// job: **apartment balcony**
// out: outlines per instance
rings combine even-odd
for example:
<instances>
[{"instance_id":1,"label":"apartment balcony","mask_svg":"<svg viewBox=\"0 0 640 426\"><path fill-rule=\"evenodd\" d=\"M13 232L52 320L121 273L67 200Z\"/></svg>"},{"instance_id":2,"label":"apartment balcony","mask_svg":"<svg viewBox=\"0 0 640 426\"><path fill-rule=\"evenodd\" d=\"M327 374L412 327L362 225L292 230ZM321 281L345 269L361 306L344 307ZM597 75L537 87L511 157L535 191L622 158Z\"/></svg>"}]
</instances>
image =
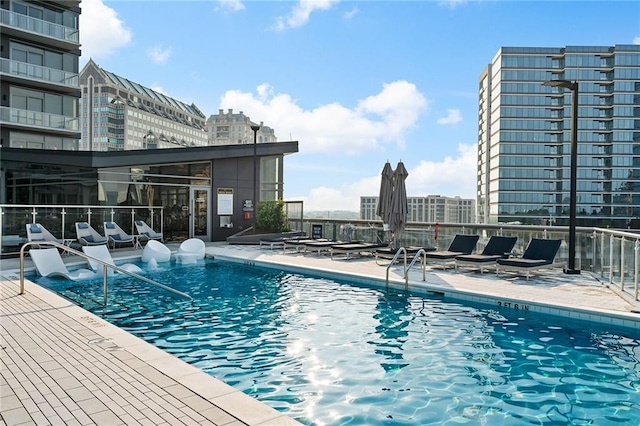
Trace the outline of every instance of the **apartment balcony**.
<instances>
[{"instance_id":1,"label":"apartment balcony","mask_svg":"<svg viewBox=\"0 0 640 426\"><path fill-rule=\"evenodd\" d=\"M6 107L0 107L0 125L32 130L37 129L60 134L65 136L76 137L79 130L79 121L77 117L73 117L14 108Z\"/></svg>"},{"instance_id":2,"label":"apartment balcony","mask_svg":"<svg viewBox=\"0 0 640 426\"><path fill-rule=\"evenodd\" d=\"M0 75L3 80L10 83L28 81L29 87L37 87L45 89L50 89L52 84L56 86L56 89L66 93L74 93L79 92L79 75L76 73L71 73L64 71L2 58L0 61Z\"/></svg>"},{"instance_id":3,"label":"apartment balcony","mask_svg":"<svg viewBox=\"0 0 640 426\"><path fill-rule=\"evenodd\" d=\"M11 35L24 37L29 33L32 37L32 41L43 43L65 49L76 49L80 47L79 38L79 30L75 28L65 26L6 10L0 10L0 25L2 32Z\"/></svg>"}]
</instances>

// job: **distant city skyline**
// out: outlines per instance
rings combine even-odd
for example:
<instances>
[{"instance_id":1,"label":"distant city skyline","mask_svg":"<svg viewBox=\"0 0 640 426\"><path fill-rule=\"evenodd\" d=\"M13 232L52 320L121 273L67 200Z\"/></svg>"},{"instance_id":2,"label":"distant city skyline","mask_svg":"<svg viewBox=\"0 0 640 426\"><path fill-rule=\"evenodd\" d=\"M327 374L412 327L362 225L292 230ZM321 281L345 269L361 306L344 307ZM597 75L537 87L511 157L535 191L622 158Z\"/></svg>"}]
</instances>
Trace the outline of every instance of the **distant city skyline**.
<instances>
[{"instance_id":1,"label":"distant city skyline","mask_svg":"<svg viewBox=\"0 0 640 426\"><path fill-rule=\"evenodd\" d=\"M484 2L459 0L412 2L344 2L328 0L320 2L194 1L118 1L82 0L81 33L82 52L81 67L92 57L101 67L187 103L195 103L207 117L222 108L243 111L254 122L264 122L274 129L278 141L299 140L300 152L285 158L285 200L304 200L306 210L358 210L360 196L376 196L383 164L388 160L394 165L402 159L408 170L407 195L416 197L434 194L476 198L477 87L480 74L500 46L549 47L571 45L607 45L640 43L640 3L629 1ZM161 26L172 31L157 31Z\"/></svg>"}]
</instances>

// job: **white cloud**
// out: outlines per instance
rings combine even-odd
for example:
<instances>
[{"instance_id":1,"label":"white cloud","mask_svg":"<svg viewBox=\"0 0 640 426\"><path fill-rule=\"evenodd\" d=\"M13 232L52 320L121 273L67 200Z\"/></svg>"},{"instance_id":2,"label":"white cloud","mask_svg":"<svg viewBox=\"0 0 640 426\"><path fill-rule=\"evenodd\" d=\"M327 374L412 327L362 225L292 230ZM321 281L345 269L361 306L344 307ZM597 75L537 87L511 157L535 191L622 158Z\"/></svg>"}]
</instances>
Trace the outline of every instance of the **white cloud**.
<instances>
[{"instance_id":1,"label":"white cloud","mask_svg":"<svg viewBox=\"0 0 640 426\"><path fill-rule=\"evenodd\" d=\"M447 110L448 114L446 117L440 118L437 120L437 124L445 125L458 123L462 121L462 117L461 113L459 109L449 109Z\"/></svg>"},{"instance_id":2,"label":"white cloud","mask_svg":"<svg viewBox=\"0 0 640 426\"><path fill-rule=\"evenodd\" d=\"M640 36L638 36L634 38L633 43L634 44L640 44Z\"/></svg>"},{"instance_id":3,"label":"white cloud","mask_svg":"<svg viewBox=\"0 0 640 426\"><path fill-rule=\"evenodd\" d=\"M452 9L456 8L458 6L463 4L467 2L467 0L440 0L439 5L451 8Z\"/></svg>"},{"instance_id":4,"label":"white cloud","mask_svg":"<svg viewBox=\"0 0 640 426\"><path fill-rule=\"evenodd\" d=\"M312 13L317 10L327 10L340 1L341 0L299 0L299 2L294 6L289 14L285 16L280 16L276 18L276 22L272 28L277 31L282 31L289 28L295 28L303 26L308 22Z\"/></svg>"},{"instance_id":5,"label":"white cloud","mask_svg":"<svg viewBox=\"0 0 640 426\"><path fill-rule=\"evenodd\" d=\"M131 40L132 36L130 30L126 27L124 22L120 19L114 9L106 6L102 0L83 0L81 4L82 12L80 16L80 39L82 50L82 56L85 62L90 58L98 59L107 57L120 48L127 45Z\"/></svg>"},{"instance_id":6,"label":"white cloud","mask_svg":"<svg viewBox=\"0 0 640 426\"><path fill-rule=\"evenodd\" d=\"M416 125L419 116L428 107L428 101L423 94L419 92L414 84L404 81L397 81L383 85L382 91L359 102L356 108L351 109L338 103L326 104L311 110L303 110L289 94L276 94L271 86L264 84L256 88L256 94L237 91L228 91L222 97L219 108L241 110L255 122L263 121L267 126L277 129L278 140L288 140L290 135L299 142L300 153L326 153L338 155L353 155L366 151L384 149L385 144L393 142L402 149L404 145L404 134Z\"/></svg>"},{"instance_id":7,"label":"white cloud","mask_svg":"<svg viewBox=\"0 0 640 426\"><path fill-rule=\"evenodd\" d=\"M163 87L157 84L158 83L153 83L150 88L155 91L159 93L166 94L164 91Z\"/></svg>"},{"instance_id":8,"label":"white cloud","mask_svg":"<svg viewBox=\"0 0 640 426\"><path fill-rule=\"evenodd\" d=\"M441 161L422 161L416 166L408 170L408 176L406 182L408 196L413 197L432 195L439 195L452 197L457 196L470 199L475 199L477 181L476 177L477 149L476 144L459 144L457 158L447 157ZM323 186L311 189L306 197L286 197L290 200L303 200L306 211L323 211L340 210L359 211L360 201L360 196L377 196L379 192L380 176L376 175L362 179L352 184L345 184L338 188L332 188ZM391 165L395 168L396 164Z\"/></svg>"},{"instance_id":9,"label":"white cloud","mask_svg":"<svg viewBox=\"0 0 640 426\"><path fill-rule=\"evenodd\" d=\"M218 0L218 6L216 6L215 10L227 13L233 13L245 10L244 4L239 0Z\"/></svg>"},{"instance_id":10,"label":"white cloud","mask_svg":"<svg viewBox=\"0 0 640 426\"><path fill-rule=\"evenodd\" d=\"M348 11L343 14L343 18L349 20L359 13L359 9L357 7L353 7L350 11Z\"/></svg>"},{"instance_id":11,"label":"white cloud","mask_svg":"<svg viewBox=\"0 0 640 426\"><path fill-rule=\"evenodd\" d=\"M409 177L407 181L407 192L409 196L441 195L446 196L460 196L464 198L475 198L477 187L477 144L458 144L458 154L456 158L448 157L438 162L422 160L418 165L409 171Z\"/></svg>"},{"instance_id":12,"label":"white cloud","mask_svg":"<svg viewBox=\"0 0 640 426\"><path fill-rule=\"evenodd\" d=\"M169 47L164 48L161 46L156 46L149 49L147 53L151 60L156 63L163 63L167 61L171 54L173 48Z\"/></svg>"}]
</instances>

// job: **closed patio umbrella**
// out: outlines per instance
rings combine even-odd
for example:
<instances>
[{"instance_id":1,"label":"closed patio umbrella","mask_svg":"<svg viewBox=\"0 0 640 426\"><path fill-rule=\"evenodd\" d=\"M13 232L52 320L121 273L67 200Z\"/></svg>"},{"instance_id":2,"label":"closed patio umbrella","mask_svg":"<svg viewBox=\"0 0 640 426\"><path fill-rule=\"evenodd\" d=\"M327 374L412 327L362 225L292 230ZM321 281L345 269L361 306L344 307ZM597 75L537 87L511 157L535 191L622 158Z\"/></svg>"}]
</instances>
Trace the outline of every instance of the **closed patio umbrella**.
<instances>
[{"instance_id":1,"label":"closed patio umbrella","mask_svg":"<svg viewBox=\"0 0 640 426\"><path fill-rule=\"evenodd\" d=\"M399 236L402 232L406 224L408 213L408 207L405 181L408 175L408 173L403 163L400 161L397 165L393 173L393 191L391 199L391 203L390 228L394 235L394 244L397 249Z\"/></svg>"},{"instance_id":2,"label":"closed patio umbrella","mask_svg":"<svg viewBox=\"0 0 640 426\"><path fill-rule=\"evenodd\" d=\"M383 224L389 224L391 208L391 200L393 188L393 171L388 160L385 164L381 173L381 180L379 198L376 213L382 220Z\"/></svg>"}]
</instances>

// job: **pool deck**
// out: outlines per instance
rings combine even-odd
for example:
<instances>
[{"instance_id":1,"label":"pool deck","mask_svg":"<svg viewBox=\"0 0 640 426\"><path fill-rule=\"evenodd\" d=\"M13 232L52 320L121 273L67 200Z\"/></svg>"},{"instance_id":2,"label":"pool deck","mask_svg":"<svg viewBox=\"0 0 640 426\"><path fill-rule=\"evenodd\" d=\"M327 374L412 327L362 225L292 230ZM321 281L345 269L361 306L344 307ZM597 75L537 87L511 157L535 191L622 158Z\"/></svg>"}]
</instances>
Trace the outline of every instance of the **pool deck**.
<instances>
[{"instance_id":1,"label":"pool deck","mask_svg":"<svg viewBox=\"0 0 640 426\"><path fill-rule=\"evenodd\" d=\"M18 259L3 259L0 268L0 425L37 424L125 425L136 424L164 425L195 424L224 425L294 425L298 423L228 385L114 326L30 281L25 280L25 294L19 296ZM540 312L618 325L640 330L640 304L618 294L590 274L564 275L559 269L546 271L528 279L511 275L435 269L428 268L424 282L421 269L414 267L409 273L409 289L437 294L442 297L493 304L498 309L518 309L533 314ZM387 267L376 264L371 256L349 260L333 260L327 255L285 253L277 249L207 243L207 254L217 258L238 261L250 267L257 265L320 273L338 277L345 275L356 281L375 281L384 286ZM395 265L388 270L391 289L404 289L403 270ZM141 250L112 250L114 259L140 257ZM78 257L71 256L63 258L68 265L85 265ZM27 271L33 270L28 257L24 265Z\"/></svg>"}]
</instances>

